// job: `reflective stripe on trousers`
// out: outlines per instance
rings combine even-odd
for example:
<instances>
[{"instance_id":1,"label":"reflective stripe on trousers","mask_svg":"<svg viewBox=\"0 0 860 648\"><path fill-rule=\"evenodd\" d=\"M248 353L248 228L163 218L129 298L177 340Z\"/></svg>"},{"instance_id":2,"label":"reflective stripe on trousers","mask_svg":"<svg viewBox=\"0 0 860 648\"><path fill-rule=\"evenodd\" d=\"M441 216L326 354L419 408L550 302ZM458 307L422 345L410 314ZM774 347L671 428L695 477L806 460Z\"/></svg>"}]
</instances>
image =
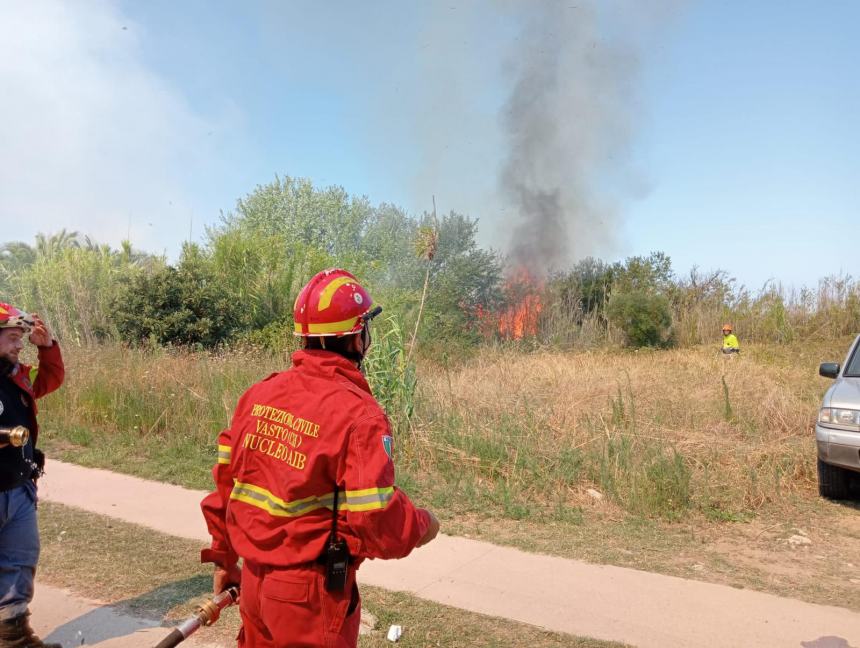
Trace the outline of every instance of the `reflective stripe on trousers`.
<instances>
[{"instance_id":1,"label":"reflective stripe on trousers","mask_svg":"<svg viewBox=\"0 0 860 648\"><path fill-rule=\"evenodd\" d=\"M33 596L34 577L40 549L35 501L36 497L35 485L30 481L23 485L0 493L0 621L12 619L25 613Z\"/></svg>"}]
</instances>

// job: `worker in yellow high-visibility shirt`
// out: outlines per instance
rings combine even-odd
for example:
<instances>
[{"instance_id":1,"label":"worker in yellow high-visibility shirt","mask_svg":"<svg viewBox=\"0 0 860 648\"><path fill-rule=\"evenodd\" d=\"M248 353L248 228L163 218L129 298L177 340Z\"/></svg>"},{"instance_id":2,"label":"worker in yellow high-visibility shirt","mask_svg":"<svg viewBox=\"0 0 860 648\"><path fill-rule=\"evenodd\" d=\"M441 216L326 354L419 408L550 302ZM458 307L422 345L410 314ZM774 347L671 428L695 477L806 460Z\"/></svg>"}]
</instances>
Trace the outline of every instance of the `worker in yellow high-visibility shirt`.
<instances>
[{"instance_id":1,"label":"worker in yellow high-visibility shirt","mask_svg":"<svg viewBox=\"0 0 860 648\"><path fill-rule=\"evenodd\" d=\"M731 324L726 323L722 327L723 340L722 351L725 354L739 353L740 349L739 346L739 342L737 338L733 333L733 329Z\"/></svg>"}]
</instances>

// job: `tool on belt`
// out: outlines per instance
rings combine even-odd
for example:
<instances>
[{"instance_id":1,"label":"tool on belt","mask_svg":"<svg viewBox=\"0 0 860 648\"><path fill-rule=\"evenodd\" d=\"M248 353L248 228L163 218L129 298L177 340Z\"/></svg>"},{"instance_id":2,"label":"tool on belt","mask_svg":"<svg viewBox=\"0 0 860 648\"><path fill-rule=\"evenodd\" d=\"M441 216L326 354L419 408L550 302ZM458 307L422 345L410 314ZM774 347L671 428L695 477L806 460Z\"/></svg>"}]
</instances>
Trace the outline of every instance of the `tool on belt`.
<instances>
[{"instance_id":1,"label":"tool on belt","mask_svg":"<svg viewBox=\"0 0 860 648\"><path fill-rule=\"evenodd\" d=\"M345 587L350 559L350 555L345 540L338 537L337 530L338 488L335 484L333 499L332 526L324 554L320 557L325 565L325 587L327 591L343 591Z\"/></svg>"},{"instance_id":2,"label":"tool on belt","mask_svg":"<svg viewBox=\"0 0 860 648\"><path fill-rule=\"evenodd\" d=\"M218 620L223 609L236 603L239 597L239 586L231 586L211 599L207 600L199 606L193 615L174 628L169 635L157 644L155 648L173 648L186 639L202 626L210 626Z\"/></svg>"},{"instance_id":3,"label":"tool on belt","mask_svg":"<svg viewBox=\"0 0 860 648\"><path fill-rule=\"evenodd\" d=\"M7 443L14 447L22 447L28 443L30 434L28 429L23 426L17 426L10 428L0 428L0 443Z\"/></svg>"}]
</instances>

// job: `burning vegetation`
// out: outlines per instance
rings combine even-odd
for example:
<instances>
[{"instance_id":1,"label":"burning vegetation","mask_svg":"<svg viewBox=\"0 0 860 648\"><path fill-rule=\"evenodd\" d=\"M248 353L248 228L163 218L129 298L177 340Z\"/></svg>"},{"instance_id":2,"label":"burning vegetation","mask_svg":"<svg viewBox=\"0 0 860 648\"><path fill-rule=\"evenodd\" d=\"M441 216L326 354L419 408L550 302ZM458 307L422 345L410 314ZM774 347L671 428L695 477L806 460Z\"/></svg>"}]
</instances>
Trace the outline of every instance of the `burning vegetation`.
<instances>
[{"instance_id":1,"label":"burning vegetation","mask_svg":"<svg viewBox=\"0 0 860 648\"><path fill-rule=\"evenodd\" d=\"M479 309L477 314L481 330L485 338L499 338L505 340L519 340L537 335L541 313L544 307L543 291L545 283L534 276L527 270L520 268L509 275L502 288L503 294L502 306L493 311Z\"/></svg>"}]
</instances>

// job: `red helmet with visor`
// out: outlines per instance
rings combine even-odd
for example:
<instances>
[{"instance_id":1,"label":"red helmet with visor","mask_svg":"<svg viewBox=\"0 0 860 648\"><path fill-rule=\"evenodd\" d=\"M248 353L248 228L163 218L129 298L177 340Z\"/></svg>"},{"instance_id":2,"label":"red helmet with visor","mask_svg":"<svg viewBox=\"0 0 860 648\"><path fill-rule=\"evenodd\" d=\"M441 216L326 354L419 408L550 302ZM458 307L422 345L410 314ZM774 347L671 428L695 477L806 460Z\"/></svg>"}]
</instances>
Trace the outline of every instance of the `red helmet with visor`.
<instances>
[{"instance_id":1,"label":"red helmet with visor","mask_svg":"<svg viewBox=\"0 0 860 648\"><path fill-rule=\"evenodd\" d=\"M366 322L380 312L381 308L373 308L373 301L369 294L359 283L355 276L343 269L329 269L319 273L310 280L299 293L294 306L294 335L305 337L341 336L359 333L364 327Z\"/></svg>"}]
</instances>

